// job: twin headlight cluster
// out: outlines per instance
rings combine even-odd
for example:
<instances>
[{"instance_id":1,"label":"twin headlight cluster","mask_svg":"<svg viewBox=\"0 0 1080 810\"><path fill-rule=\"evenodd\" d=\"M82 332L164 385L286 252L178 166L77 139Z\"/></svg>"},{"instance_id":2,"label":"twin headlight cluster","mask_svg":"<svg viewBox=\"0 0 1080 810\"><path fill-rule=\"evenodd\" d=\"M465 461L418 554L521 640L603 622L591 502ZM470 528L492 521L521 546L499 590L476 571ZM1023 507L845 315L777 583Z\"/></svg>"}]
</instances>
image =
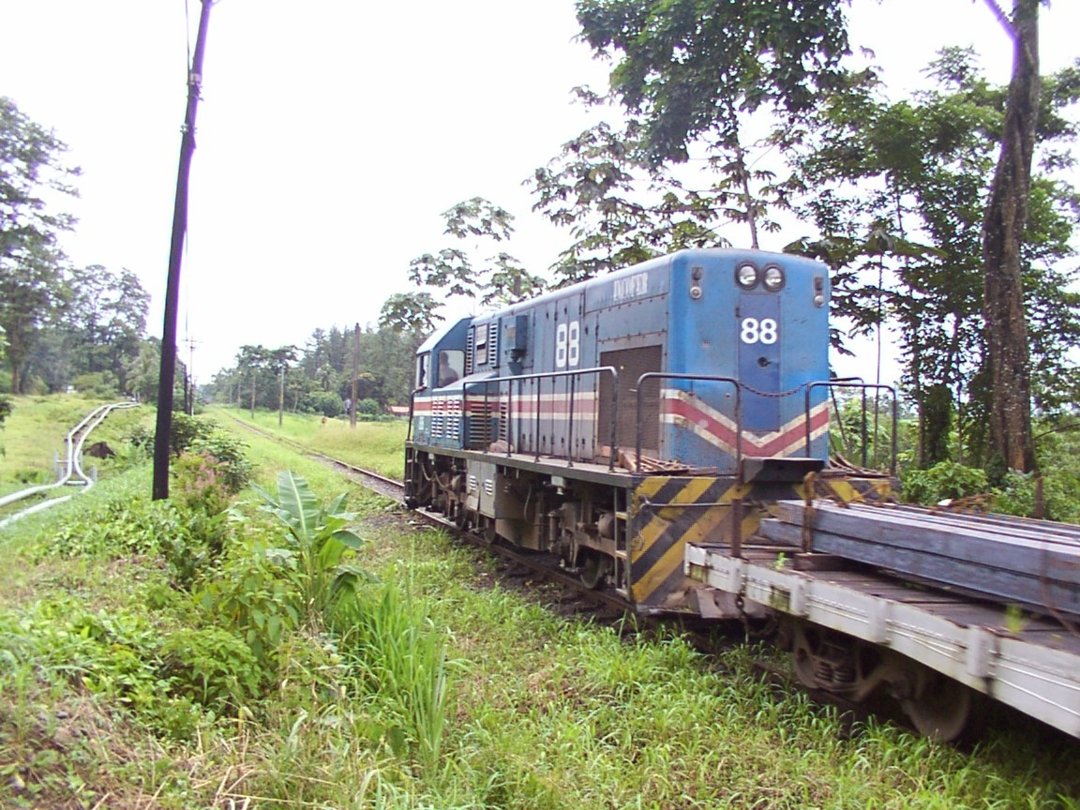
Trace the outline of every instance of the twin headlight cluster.
<instances>
[{"instance_id":1,"label":"twin headlight cluster","mask_svg":"<svg viewBox=\"0 0 1080 810\"><path fill-rule=\"evenodd\" d=\"M761 284L767 291L776 292L783 288L785 281L784 271L774 264L761 269L750 263L745 263L737 266L735 274L737 285L745 290L750 290Z\"/></svg>"}]
</instances>

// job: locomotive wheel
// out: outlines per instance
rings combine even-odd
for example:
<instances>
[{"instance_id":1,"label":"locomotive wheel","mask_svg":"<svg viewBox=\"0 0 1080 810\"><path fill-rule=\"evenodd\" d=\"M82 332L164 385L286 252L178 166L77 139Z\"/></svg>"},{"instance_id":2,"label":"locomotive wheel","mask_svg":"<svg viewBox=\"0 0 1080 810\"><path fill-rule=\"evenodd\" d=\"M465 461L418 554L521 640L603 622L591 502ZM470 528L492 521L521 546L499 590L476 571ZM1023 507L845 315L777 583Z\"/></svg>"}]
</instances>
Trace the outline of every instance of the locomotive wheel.
<instances>
[{"instance_id":1,"label":"locomotive wheel","mask_svg":"<svg viewBox=\"0 0 1080 810\"><path fill-rule=\"evenodd\" d=\"M963 684L950 678L936 674L927 680L918 697L902 700L901 705L917 730L926 737L941 742L949 742L957 739L967 728L973 704L973 691Z\"/></svg>"},{"instance_id":2,"label":"locomotive wheel","mask_svg":"<svg viewBox=\"0 0 1080 810\"><path fill-rule=\"evenodd\" d=\"M611 559L605 555L593 552L586 552L584 561L580 570L580 579L585 587L594 590L602 585L611 569Z\"/></svg>"}]
</instances>

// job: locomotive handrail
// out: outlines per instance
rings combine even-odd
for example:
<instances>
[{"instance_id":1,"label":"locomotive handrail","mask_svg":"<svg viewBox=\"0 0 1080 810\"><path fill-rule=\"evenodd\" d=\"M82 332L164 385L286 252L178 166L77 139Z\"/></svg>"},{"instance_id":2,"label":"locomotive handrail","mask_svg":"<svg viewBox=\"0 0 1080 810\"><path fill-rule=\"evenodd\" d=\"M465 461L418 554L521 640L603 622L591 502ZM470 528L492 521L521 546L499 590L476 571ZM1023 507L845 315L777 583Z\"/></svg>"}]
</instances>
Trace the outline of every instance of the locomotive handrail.
<instances>
[{"instance_id":1,"label":"locomotive handrail","mask_svg":"<svg viewBox=\"0 0 1080 810\"><path fill-rule=\"evenodd\" d=\"M613 469L618 452L617 439L618 387L618 370L612 366L601 366L583 369L549 372L543 372L492 378L466 383L463 387L463 392L473 386L484 386L484 395L486 400L489 386L507 383L507 457L511 455L515 450L514 432L513 383L518 382L520 391L522 382L534 380L538 381L536 388L537 404L535 410L535 460L539 461L539 426L541 407L541 380L551 379L554 393L555 379L568 378L570 382L570 403L567 459L569 466L573 467L573 447L575 382L578 377L590 374L610 373L612 377L612 419L610 440L611 446L611 456L609 460L609 470Z\"/></svg>"},{"instance_id":2,"label":"locomotive handrail","mask_svg":"<svg viewBox=\"0 0 1080 810\"><path fill-rule=\"evenodd\" d=\"M895 476L897 468L898 430L898 401L894 387L889 385L863 382L860 378L845 378L836 380L808 382L805 397L806 455L810 458L812 438L812 428L810 419L811 397L813 389L819 387L832 389L839 388L857 388L861 390L862 402L862 437L861 458L862 466L866 467L868 463L867 452L867 429L866 425L867 393L870 389L888 391L892 398L892 415L890 475ZM837 419L843 419L838 409ZM875 434L875 452L877 447L877 438Z\"/></svg>"},{"instance_id":3,"label":"locomotive handrail","mask_svg":"<svg viewBox=\"0 0 1080 810\"><path fill-rule=\"evenodd\" d=\"M636 401L635 472L640 474L642 465L642 401L643 381L649 378L686 380L708 382L724 382L732 384L735 390L735 414L736 436L735 446L736 462L736 469L741 469L741 439L742 435L741 420L741 385L735 378L724 376L660 372L646 372L637 378Z\"/></svg>"}]
</instances>

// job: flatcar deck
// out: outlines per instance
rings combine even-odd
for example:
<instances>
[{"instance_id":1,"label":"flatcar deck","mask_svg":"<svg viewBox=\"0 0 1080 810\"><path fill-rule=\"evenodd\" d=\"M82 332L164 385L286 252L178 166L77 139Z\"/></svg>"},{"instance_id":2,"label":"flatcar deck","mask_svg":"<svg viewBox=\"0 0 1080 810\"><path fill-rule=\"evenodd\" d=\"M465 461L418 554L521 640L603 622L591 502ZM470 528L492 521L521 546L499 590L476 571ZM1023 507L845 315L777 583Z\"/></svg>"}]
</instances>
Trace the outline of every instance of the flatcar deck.
<instances>
[{"instance_id":1,"label":"flatcar deck","mask_svg":"<svg viewBox=\"0 0 1080 810\"><path fill-rule=\"evenodd\" d=\"M878 572L859 570L794 570L795 555L790 547L760 546L746 548L741 558L732 556L728 547L699 544L686 546L685 569L688 576L710 587L869 643L885 647L1076 737L1080 737L1080 637L1063 623L1043 618L1012 619L1000 605L984 604L937 590L920 588Z\"/></svg>"}]
</instances>

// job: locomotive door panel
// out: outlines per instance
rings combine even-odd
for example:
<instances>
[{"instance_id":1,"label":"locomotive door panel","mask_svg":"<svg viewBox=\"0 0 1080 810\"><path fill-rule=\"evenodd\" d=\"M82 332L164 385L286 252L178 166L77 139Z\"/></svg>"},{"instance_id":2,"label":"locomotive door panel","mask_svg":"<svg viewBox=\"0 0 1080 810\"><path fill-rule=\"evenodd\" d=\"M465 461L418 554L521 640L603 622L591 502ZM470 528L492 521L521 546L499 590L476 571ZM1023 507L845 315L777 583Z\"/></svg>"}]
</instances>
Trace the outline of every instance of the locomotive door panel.
<instances>
[{"instance_id":1,"label":"locomotive door panel","mask_svg":"<svg viewBox=\"0 0 1080 810\"><path fill-rule=\"evenodd\" d=\"M604 352L600 353L600 366L614 366L618 371L618 411L616 425L616 442L620 448L631 450L635 447L637 430L637 406L636 385L641 373L662 371L662 347L657 345L638 348ZM645 382L642 398L642 434L641 443L643 455L659 456L660 379L651 379ZM612 380L607 374L600 377L599 416L599 431L598 442L606 446L610 441L612 422L611 406Z\"/></svg>"},{"instance_id":2,"label":"locomotive door panel","mask_svg":"<svg viewBox=\"0 0 1080 810\"><path fill-rule=\"evenodd\" d=\"M756 393L778 393L781 377L780 357L782 340L781 329L780 297L776 295L743 295L737 308L738 376L743 385L741 395L742 429L759 433L775 431L780 428L780 399Z\"/></svg>"}]
</instances>

